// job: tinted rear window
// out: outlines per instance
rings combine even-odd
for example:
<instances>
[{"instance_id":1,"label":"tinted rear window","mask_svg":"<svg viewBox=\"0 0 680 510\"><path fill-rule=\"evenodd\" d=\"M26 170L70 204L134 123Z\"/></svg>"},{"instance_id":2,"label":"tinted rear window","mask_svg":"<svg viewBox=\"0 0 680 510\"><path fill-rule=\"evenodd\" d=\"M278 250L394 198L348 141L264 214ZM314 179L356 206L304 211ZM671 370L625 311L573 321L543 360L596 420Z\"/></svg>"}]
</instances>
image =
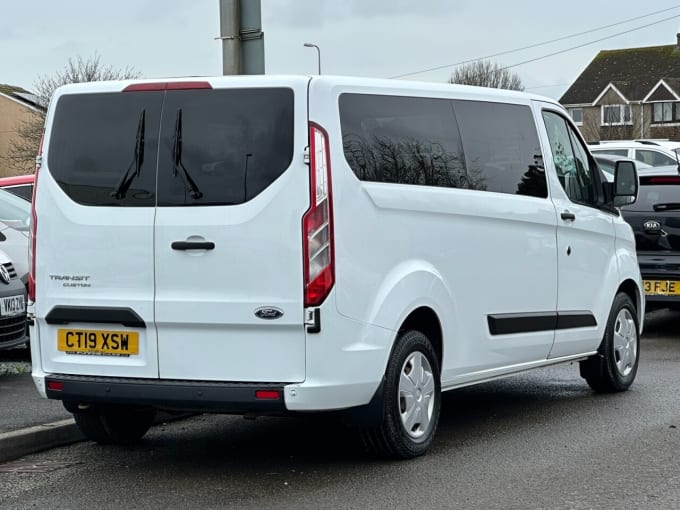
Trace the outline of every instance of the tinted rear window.
<instances>
[{"instance_id":1,"label":"tinted rear window","mask_svg":"<svg viewBox=\"0 0 680 510\"><path fill-rule=\"evenodd\" d=\"M294 109L293 92L289 89L237 89L160 91L67 95L60 97L54 116L48 156L48 168L60 186L74 201L86 205L113 206L170 206L239 204L256 196L284 172L292 162ZM129 190L116 194L126 175L130 178Z\"/></svg>"},{"instance_id":2,"label":"tinted rear window","mask_svg":"<svg viewBox=\"0 0 680 510\"><path fill-rule=\"evenodd\" d=\"M155 180L159 122L163 92L129 92L123 93L83 94L62 96L57 104L52 125L48 157L48 165L52 175L67 195L77 202L85 205L138 206L150 206L155 204ZM134 171L137 135L142 117L144 127L142 163L125 196L116 199L112 194L125 174Z\"/></svg>"},{"instance_id":3,"label":"tinted rear window","mask_svg":"<svg viewBox=\"0 0 680 510\"><path fill-rule=\"evenodd\" d=\"M158 205L163 206L239 204L249 200L263 191L287 169L292 161L294 132L294 98L292 89L264 89L191 90L168 92L164 105L159 164ZM181 147L179 165L175 165L178 120L181 116ZM192 179L202 196L198 198L192 196L188 176Z\"/></svg>"},{"instance_id":4,"label":"tinted rear window","mask_svg":"<svg viewBox=\"0 0 680 510\"><path fill-rule=\"evenodd\" d=\"M641 177L638 195L636 202L630 205L622 207L622 210L642 212L655 212L670 210L680 211L680 177L670 176L667 177L660 176L656 177Z\"/></svg>"}]
</instances>

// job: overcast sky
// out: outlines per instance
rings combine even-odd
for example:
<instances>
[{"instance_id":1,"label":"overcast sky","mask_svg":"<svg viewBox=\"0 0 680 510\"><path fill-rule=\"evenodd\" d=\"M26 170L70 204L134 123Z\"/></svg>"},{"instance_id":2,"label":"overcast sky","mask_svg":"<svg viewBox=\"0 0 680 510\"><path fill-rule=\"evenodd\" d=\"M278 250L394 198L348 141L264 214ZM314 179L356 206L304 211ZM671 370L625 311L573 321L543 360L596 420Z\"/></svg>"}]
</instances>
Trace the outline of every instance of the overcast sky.
<instances>
[{"instance_id":1,"label":"overcast sky","mask_svg":"<svg viewBox=\"0 0 680 510\"><path fill-rule=\"evenodd\" d=\"M680 27L680 4L667 0L653 2L573 0L557 3L538 0L489 1L479 0L261 0L263 30L265 34L265 65L267 74L316 74L317 52L302 45L308 41L321 47L322 74L341 74L387 78L483 57L592 30L634 18L639 19L537 47L494 57L499 63L509 66L577 46L584 47L511 68L519 75L527 90L558 99L599 50L673 44ZM102 2L95 0L23 0L15 2L3 1L0 20L0 82L31 89L39 75L50 75L64 66L70 57L99 55L103 64L123 68L131 66L147 78L222 74L221 43L213 38L219 35L219 0L119 0ZM454 66L413 75L404 79L446 82Z\"/></svg>"}]
</instances>

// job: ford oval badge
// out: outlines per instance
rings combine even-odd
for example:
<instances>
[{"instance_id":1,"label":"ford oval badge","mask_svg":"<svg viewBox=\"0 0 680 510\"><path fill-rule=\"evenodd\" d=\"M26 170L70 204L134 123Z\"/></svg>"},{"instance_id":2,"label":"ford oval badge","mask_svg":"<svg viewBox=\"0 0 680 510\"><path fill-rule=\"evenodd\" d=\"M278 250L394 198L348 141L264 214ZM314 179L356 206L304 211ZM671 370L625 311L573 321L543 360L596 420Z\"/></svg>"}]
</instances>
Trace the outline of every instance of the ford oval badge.
<instances>
[{"instance_id":1,"label":"ford oval badge","mask_svg":"<svg viewBox=\"0 0 680 510\"><path fill-rule=\"evenodd\" d=\"M256 309L254 313L258 318L266 320L273 320L281 318L284 314L283 310L275 307L261 307Z\"/></svg>"}]
</instances>

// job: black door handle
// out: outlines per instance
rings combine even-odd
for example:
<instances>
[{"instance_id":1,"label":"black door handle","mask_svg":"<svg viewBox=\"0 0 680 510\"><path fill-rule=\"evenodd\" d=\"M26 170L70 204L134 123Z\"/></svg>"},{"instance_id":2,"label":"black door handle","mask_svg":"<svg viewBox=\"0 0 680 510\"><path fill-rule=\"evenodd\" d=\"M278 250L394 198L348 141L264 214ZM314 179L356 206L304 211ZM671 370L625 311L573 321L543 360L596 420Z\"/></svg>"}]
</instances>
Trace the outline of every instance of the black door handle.
<instances>
[{"instance_id":1,"label":"black door handle","mask_svg":"<svg viewBox=\"0 0 680 510\"><path fill-rule=\"evenodd\" d=\"M575 220L576 218L575 214L567 211L561 213L561 218L564 220Z\"/></svg>"},{"instance_id":2,"label":"black door handle","mask_svg":"<svg viewBox=\"0 0 680 510\"><path fill-rule=\"evenodd\" d=\"M187 241L175 241L171 243L171 248L175 250L211 250L215 248L215 243L208 241L193 242Z\"/></svg>"}]
</instances>

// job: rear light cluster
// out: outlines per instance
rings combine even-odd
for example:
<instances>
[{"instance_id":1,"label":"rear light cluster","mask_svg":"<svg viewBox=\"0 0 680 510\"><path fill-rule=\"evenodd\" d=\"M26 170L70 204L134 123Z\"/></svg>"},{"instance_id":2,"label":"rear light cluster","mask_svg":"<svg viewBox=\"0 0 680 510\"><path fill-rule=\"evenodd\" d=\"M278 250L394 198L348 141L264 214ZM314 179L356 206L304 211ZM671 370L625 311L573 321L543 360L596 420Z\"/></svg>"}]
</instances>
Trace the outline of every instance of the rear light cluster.
<instances>
[{"instance_id":1,"label":"rear light cluster","mask_svg":"<svg viewBox=\"0 0 680 510\"><path fill-rule=\"evenodd\" d=\"M319 306L329 294L334 284L335 275L334 260L332 196L328 134L319 126L310 122L309 129L310 157L310 207L303 217L304 287L304 307Z\"/></svg>"},{"instance_id":2,"label":"rear light cluster","mask_svg":"<svg viewBox=\"0 0 680 510\"><path fill-rule=\"evenodd\" d=\"M36 294L36 280L35 273L36 265L35 261L36 249L37 219L35 207L36 201L36 193L38 182L38 176L42 161L42 154L43 148L44 132L40 142L38 153L36 157L35 178L33 186L33 192L31 204L31 212L29 232L28 254L29 264L28 289L28 298L29 302L34 302Z\"/></svg>"}]
</instances>

